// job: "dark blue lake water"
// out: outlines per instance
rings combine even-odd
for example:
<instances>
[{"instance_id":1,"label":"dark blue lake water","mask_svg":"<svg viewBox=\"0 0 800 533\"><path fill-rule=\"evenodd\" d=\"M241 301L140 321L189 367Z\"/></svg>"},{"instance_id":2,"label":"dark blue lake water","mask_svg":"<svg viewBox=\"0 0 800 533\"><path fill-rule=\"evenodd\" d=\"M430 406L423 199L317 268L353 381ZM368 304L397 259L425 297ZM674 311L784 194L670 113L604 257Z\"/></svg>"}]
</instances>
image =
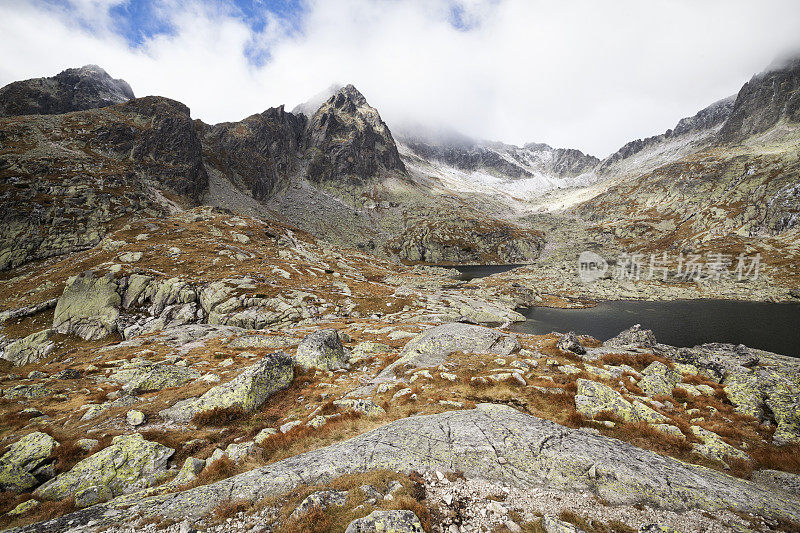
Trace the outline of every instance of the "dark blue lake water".
<instances>
[{"instance_id":1,"label":"dark blue lake water","mask_svg":"<svg viewBox=\"0 0 800 533\"><path fill-rule=\"evenodd\" d=\"M600 302L596 307L583 309L532 308L520 311L527 317L527 322L514 324L511 330L532 334L544 334L552 331L565 332L572 330L580 334L587 334L604 341L634 324L639 323L645 328L652 329L658 341L669 345L689 347L707 342L721 342L745 345L789 356L800 357L800 304L714 300L681 300L656 302L634 301L614 301Z\"/></svg>"}]
</instances>

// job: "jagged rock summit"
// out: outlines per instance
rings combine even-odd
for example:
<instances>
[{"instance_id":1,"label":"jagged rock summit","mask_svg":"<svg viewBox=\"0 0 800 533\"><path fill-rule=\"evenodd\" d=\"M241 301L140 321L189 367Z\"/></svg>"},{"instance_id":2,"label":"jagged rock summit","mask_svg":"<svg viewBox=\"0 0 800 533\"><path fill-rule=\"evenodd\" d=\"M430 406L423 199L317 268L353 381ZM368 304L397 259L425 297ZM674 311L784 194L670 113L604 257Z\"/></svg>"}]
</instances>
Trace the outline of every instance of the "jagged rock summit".
<instances>
[{"instance_id":1,"label":"jagged rock summit","mask_svg":"<svg viewBox=\"0 0 800 533\"><path fill-rule=\"evenodd\" d=\"M308 146L307 155L309 162L307 173L310 179L317 182L340 176L351 176L363 180L381 171L398 171L405 172L405 166L401 159L391 133L375 108L369 105L365 97L352 85L347 85L330 97L310 118L307 129Z\"/></svg>"},{"instance_id":2,"label":"jagged rock summit","mask_svg":"<svg viewBox=\"0 0 800 533\"><path fill-rule=\"evenodd\" d=\"M82 67L67 69L52 77L37 78L14 82L0 89L0 116L56 114L99 108L126 102L135 98L134 94L129 84L121 79L114 79L104 70L96 65L87 65Z\"/></svg>"}]
</instances>

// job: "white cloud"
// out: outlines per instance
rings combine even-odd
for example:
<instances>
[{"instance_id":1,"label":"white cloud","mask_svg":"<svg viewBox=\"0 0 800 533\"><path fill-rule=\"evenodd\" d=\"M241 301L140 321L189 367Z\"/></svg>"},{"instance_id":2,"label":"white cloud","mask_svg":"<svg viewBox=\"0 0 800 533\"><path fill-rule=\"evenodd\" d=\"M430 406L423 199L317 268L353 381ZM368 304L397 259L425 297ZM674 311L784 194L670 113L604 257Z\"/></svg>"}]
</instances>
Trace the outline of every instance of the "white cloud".
<instances>
[{"instance_id":1,"label":"white cloud","mask_svg":"<svg viewBox=\"0 0 800 533\"><path fill-rule=\"evenodd\" d=\"M0 0L0 85L18 79L53 74L67 67L95 63L130 82L137 95L158 94L180 100L191 107L193 115L210 123L238 119L284 102L290 108L334 82L354 83L380 111L390 125L410 121L444 124L474 136L517 143L534 141L579 148L602 157L632 139L662 132L711 102L736 92L745 81L784 51L800 49L800 3L793 0L671 0L559 1L507 0L307 0L298 32L290 29L296 23L265 13L264 30L257 33L231 8L200 0L163 0L159 12L175 32L154 37L133 48L116 31L107 10L124 0L71 0L71 6L56 9L47 3ZM268 51L266 62L254 64L248 59L254 49ZM453 25L456 12L462 27Z\"/></svg>"}]
</instances>

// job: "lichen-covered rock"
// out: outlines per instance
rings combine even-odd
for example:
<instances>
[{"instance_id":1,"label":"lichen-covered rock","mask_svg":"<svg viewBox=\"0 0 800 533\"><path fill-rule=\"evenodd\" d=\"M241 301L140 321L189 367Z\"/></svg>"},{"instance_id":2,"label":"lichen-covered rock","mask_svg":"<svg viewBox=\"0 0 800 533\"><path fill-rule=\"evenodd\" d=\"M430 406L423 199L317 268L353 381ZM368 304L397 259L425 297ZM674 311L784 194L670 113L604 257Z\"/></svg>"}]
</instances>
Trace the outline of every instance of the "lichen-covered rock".
<instances>
[{"instance_id":1,"label":"lichen-covered rock","mask_svg":"<svg viewBox=\"0 0 800 533\"><path fill-rule=\"evenodd\" d=\"M624 420L633 422L640 420L632 404L623 398L619 392L604 384L584 379L577 379L577 392L575 398L575 404L577 412L587 417L592 418L602 412L610 412Z\"/></svg>"},{"instance_id":2,"label":"lichen-covered rock","mask_svg":"<svg viewBox=\"0 0 800 533\"><path fill-rule=\"evenodd\" d=\"M51 341L55 331L51 329L47 329L32 334L13 342L5 347L4 352L0 352L0 358L7 360L14 366L21 366L37 362L47 356L55 347L55 343Z\"/></svg>"},{"instance_id":3,"label":"lichen-covered rock","mask_svg":"<svg viewBox=\"0 0 800 533\"><path fill-rule=\"evenodd\" d=\"M35 399L44 397L53 394L53 391L49 389L40 383L35 383L33 384L24 384L16 385L3 391L3 396L10 399L17 399L21 398L30 399Z\"/></svg>"},{"instance_id":4,"label":"lichen-covered rock","mask_svg":"<svg viewBox=\"0 0 800 533\"><path fill-rule=\"evenodd\" d=\"M18 505L13 509L6 514L10 516L15 516L24 514L38 507L39 503L36 499L30 499Z\"/></svg>"},{"instance_id":5,"label":"lichen-covered rock","mask_svg":"<svg viewBox=\"0 0 800 533\"><path fill-rule=\"evenodd\" d=\"M58 442L49 435L41 432L34 432L25 436L12 445L8 451L0 458L0 488L7 491L22 492L29 490L48 478L46 466L52 462L50 458L52 453Z\"/></svg>"},{"instance_id":6,"label":"lichen-covered rock","mask_svg":"<svg viewBox=\"0 0 800 533\"><path fill-rule=\"evenodd\" d=\"M342 409L359 413L369 416L380 416L385 414L385 410L373 401L368 399L358 399L344 398L333 402L334 406Z\"/></svg>"},{"instance_id":7,"label":"lichen-covered rock","mask_svg":"<svg viewBox=\"0 0 800 533\"><path fill-rule=\"evenodd\" d=\"M324 490L312 493L303 500L295 509L290 516L292 520L300 517L311 509L317 507L323 510L332 506L341 507L345 505L347 500L348 495L347 491Z\"/></svg>"},{"instance_id":8,"label":"lichen-covered rock","mask_svg":"<svg viewBox=\"0 0 800 533\"><path fill-rule=\"evenodd\" d=\"M800 475L776 470L768 470L762 470L754 471L751 476L751 481L785 492L800 496Z\"/></svg>"},{"instance_id":9,"label":"lichen-covered rock","mask_svg":"<svg viewBox=\"0 0 800 533\"><path fill-rule=\"evenodd\" d=\"M174 479L170 481L170 485L176 487L187 484L194 480L202 471L206 465L206 461L205 460L192 457L188 457L185 461L179 472Z\"/></svg>"},{"instance_id":10,"label":"lichen-covered rock","mask_svg":"<svg viewBox=\"0 0 800 533\"><path fill-rule=\"evenodd\" d=\"M0 462L10 463L19 467L29 472L33 472L49 459L52 452L59 443L48 434L41 432L34 432L25 436L12 445L6 453L0 458Z\"/></svg>"},{"instance_id":11,"label":"lichen-covered rock","mask_svg":"<svg viewBox=\"0 0 800 533\"><path fill-rule=\"evenodd\" d=\"M110 276L96 278L90 273L85 273L68 279L63 293L57 303L54 316L53 327L60 333L76 335L86 340L95 340L104 338L117 330L117 322L121 300L117 290L117 282Z\"/></svg>"},{"instance_id":12,"label":"lichen-covered rock","mask_svg":"<svg viewBox=\"0 0 800 533\"><path fill-rule=\"evenodd\" d=\"M112 380L123 384L123 390L131 394L136 394L161 390L165 388L178 387L183 385L200 377L200 372L190 368L175 365L153 364L139 359L123 365L120 369L109 376Z\"/></svg>"},{"instance_id":13,"label":"lichen-covered rock","mask_svg":"<svg viewBox=\"0 0 800 533\"><path fill-rule=\"evenodd\" d=\"M772 440L776 444L800 443L800 376L794 367L787 365L781 366L777 365L769 367L742 368L728 373L723 382L725 392L737 411L764 420L773 421L777 426Z\"/></svg>"},{"instance_id":14,"label":"lichen-covered rock","mask_svg":"<svg viewBox=\"0 0 800 533\"><path fill-rule=\"evenodd\" d=\"M172 407L164 410L159 413L163 418L174 422L184 423L188 422L198 413L212 410L218 408L239 408L248 412L252 411L263 404L270 395L289 386L294 378L293 363L292 358L282 352L269 355L247 368L235 378L229 382L214 387L198 398L192 398L178 402Z\"/></svg>"},{"instance_id":15,"label":"lichen-covered rock","mask_svg":"<svg viewBox=\"0 0 800 533\"><path fill-rule=\"evenodd\" d=\"M744 452L734 447L723 441L721 437L715 433L698 426L691 426L692 432L703 441L703 444L693 444L694 451L708 458L725 463L727 459L732 458L750 461L750 457Z\"/></svg>"},{"instance_id":16,"label":"lichen-covered rock","mask_svg":"<svg viewBox=\"0 0 800 533\"><path fill-rule=\"evenodd\" d=\"M637 419L652 424L654 424L667 421L667 417L659 413L650 407L637 400L632 403Z\"/></svg>"},{"instance_id":17,"label":"lichen-covered rock","mask_svg":"<svg viewBox=\"0 0 800 533\"><path fill-rule=\"evenodd\" d=\"M133 274L128 277L127 286L122 301L122 308L127 309L144 302L142 296L146 294L148 287L153 280L153 277L140 274Z\"/></svg>"},{"instance_id":18,"label":"lichen-covered rock","mask_svg":"<svg viewBox=\"0 0 800 533\"><path fill-rule=\"evenodd\" d=\"M397 510L393 511L374 511L368 516L354 520L348 526L345 533L423 533L424 531L417 515L408 510Z\"/></svg>"},{"instance_id":19,"label":"lichen-covered rock","mask_svg":"<svg viewBox=\"0 0 800 533\"><path fill-rule=\"evenodd\" d=\"M89 505L123 494L128 494L152 486L162 480L167 470L167 461L174 454L174 450L158 443L146 441L140 433L114 437L110 446L77 463L72 469L47 482L35 491L36 496L49 500L58 500L71 496L81 495L84 502Z\"/></svg>"},{"instance_id":20,"label":"lichen-covered rock","mask_svg":"<svg viewBox=\"0 0 800 533\"><path fill-rule=\"evenodd\" d=\"M126 417L127 423L132 426L138 426L144 423L146 419L146 417L144 413L140 411L136 410L131 410L127 412Z\"/></svg>"},{"instance_id":21,"label":"lichen-covered rock","mask_svg":"<svg viewBox=\"0 0 800 533\"><path fill-rule=\"evenodd\" d=\"M296 363L305 369L335 370L348 367L348 356L345 352L337 331L333 329L324 329L315 332L305 337L298 346L295 358Z\"/></svg>"},{"instance_id":22,"label":"lichen-covered rock","mask_svg":"<svg viewBox=\"0 0 800 533\"><path fill-rule=\"evenodd\" d=\"M607 341L603 344L617 346L637 346L647 348L653 348L656 344L656 340L652 330L642 329L640 324L636 324Z\"/></svg>"},{"instance_id":23,"label":"lichen-covered rock","mask_svg":"<svg viewBox=\"0 0 800 533\"><path fill-rule=\"evenodd\" d=\"M643 378L638 382L638 386L650 397L661 395L668 396L672 396L672 391L681 380L682 376L678 371L670 368L659 361L654 361L642 371Z\"/></svg>"},{"instance_id":24,"label":"lichen-covered rock","mask_svg":"<svg viewBox=\"0 0 800 533\"><path fill-rule=\"evenodd\" d=\"M382 353L388 353L392 348L385 344L369 341L365 341L356 345L350 354L349 363L353 364L359 361L376 355Z\"/></svg>"},{"instance_id":25,"label":"lichen-covered rock","mask_svg":"<svg viewBox=\"0 0 800 533\"><path fill-rule=\"evenodd\" d=\"M557 343L557 348L563 351L569 351L578 354L582 354L586 353L586 349L581 343L576 334L572 331L571 331L561 337Z\"/></svg>"}]
</instances>

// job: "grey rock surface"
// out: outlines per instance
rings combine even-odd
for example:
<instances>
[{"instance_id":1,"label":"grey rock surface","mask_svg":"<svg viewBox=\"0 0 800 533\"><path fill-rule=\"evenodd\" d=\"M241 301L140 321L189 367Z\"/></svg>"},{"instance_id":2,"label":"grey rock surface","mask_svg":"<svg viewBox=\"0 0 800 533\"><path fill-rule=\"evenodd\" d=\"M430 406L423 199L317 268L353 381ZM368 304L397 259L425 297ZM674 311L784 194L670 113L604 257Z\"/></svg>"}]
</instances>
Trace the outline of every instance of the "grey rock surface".
<instances>
[{"instance_id":1,"label":"grey rock surface","mask_svg":"<svg viewBox=\"0 0 800 533\"><path fill-rule=\"evenodd\" d=\"M800 501L717 471L692 465L647 451L617 440L572 429L525 414L503 405L481 404L475 409L402 419L346 441L299 455L208 485L181 492L146 498L126 498L48 522L15 530L34 531L42 527L60 528L69 523L78 524L94 520L96 525L113 523L119 516L119 506L126 506L126 514L157 515L174 518L199 517L224 501L240 499L256 501L266 496L286 493L298 485L324 483L342 475L385 468L397 471L462 471L467 478L478 477L519 487L547 487L592 493L612 504L642 504L674 510L698 508L710 511L730 508L769 517L791 519L800 513Z\"/></svg>"}]
</instances>

